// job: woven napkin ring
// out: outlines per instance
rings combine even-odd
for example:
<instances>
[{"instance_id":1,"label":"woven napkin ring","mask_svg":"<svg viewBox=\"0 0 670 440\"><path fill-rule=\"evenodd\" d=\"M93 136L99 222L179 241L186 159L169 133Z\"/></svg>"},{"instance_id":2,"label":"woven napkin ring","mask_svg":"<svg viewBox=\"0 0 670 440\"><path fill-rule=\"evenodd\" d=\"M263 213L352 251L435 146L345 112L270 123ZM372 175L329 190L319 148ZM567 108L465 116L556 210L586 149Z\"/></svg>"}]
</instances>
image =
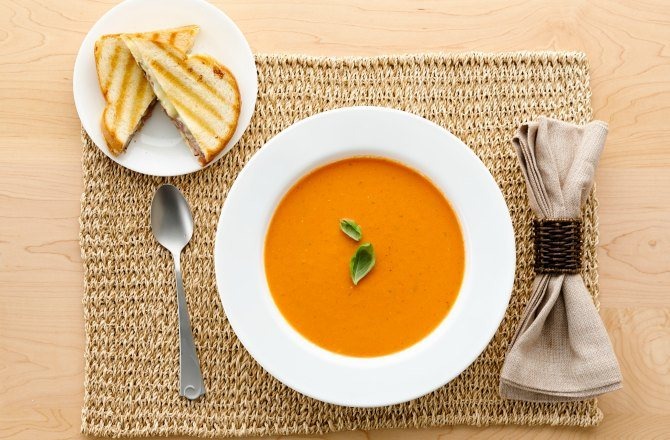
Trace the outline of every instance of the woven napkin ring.
<instances>
[{"instance_id":1,"label":"woven napkin ring","mask_svg":"<svg viewBox=\"0 0 670 440\"><path fill-rule=\"evenodd\" d=\"M581 269L582 245L582 224L580 219L537 219L533 221L535 256L535 273L552 274L579 273Z\"/></svg>"}]
</instances>

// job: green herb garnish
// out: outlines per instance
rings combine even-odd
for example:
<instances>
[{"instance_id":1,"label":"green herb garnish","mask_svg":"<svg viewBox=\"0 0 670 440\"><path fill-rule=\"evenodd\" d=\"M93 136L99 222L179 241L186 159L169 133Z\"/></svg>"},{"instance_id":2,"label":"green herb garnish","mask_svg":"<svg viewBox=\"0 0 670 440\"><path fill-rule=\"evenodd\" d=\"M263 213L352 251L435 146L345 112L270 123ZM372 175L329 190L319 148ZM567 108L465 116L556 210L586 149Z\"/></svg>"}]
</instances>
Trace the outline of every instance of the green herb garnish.
<instances>
[{"instance_id":1,"label":"green herb garnish","mask_svg":"<svg viewBox=\"0 0 670 440\"><path fill-rule=\"evenodd\" d=\"M353 220L344 218L340 220L340 229L348 236L357 242L361 239L362 233L360 226Z\"/></svg>"},{"instance_id":2,"label":"green herb garnish","mask_svg":"<svg viewBox=\"0 0 670 440\"><path fill-rule=\"evenodd\" d=\"M361 279L367 275L375 265L375 256L373 247L371 243L365 243L360 245L350 260L350 274L354 285L357 285Z\"/></svg>"}]
</instances>

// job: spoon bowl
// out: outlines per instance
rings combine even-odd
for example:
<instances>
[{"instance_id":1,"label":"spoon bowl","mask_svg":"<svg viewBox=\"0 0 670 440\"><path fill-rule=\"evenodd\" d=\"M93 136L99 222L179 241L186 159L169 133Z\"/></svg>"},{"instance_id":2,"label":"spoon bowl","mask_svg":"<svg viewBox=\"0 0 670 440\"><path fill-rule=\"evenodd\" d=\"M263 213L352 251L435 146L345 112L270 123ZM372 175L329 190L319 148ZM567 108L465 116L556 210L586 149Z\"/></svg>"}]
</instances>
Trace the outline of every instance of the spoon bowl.
<instances>
[{"instance_id":1,"label":"spoon bowl","mask_svg":"<svg viewBox=\"0 0 670 440\"><path fill-rule=\"evenodd\" d=\"M164 184L156 192L153 198L151 210L151 224L152 230L157 241L164 247L174 254L179 253L191 239L193 232L193 218L188 203L179 190L174 185Z\"/></svg>"}]
</instances>

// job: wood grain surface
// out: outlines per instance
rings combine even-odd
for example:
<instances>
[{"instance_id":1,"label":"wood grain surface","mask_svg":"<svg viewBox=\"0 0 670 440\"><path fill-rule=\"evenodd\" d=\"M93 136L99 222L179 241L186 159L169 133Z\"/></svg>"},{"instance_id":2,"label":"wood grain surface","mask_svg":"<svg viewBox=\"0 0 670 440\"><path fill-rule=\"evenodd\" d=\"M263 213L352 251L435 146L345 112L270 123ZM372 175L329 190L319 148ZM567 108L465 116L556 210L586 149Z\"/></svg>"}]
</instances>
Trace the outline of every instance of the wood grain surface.
<instances>
[{"instance_id":1,"label":"wood grain surface","mask_svg":"<svg viewBox=\"0 0 670 440\"><path fill-rule=\"evenodd\" d=\"M597 178L600 206L601 243L599 247L602 312L624 373L624 389L600 398L605 420L599 427L587 430L545 427L450 427L439 429L337 433L325 437L332 439L527 438L587 437L670 438L670 4L667 0L629 1L478 1L342 0L336 1L240 0L215 2L241 27L255 52L305 53L319 55L362 55L432 51L585 50L591 63L594 116L610 123L610 133ZM78 243L79 198L82 190L80 130L71 92L72 69L76 52L88 28L116 2L105 0L0 0L0 438L59 439L80 437L80 411L83 395L82 267Z\"/></svg>"}]
</instances>

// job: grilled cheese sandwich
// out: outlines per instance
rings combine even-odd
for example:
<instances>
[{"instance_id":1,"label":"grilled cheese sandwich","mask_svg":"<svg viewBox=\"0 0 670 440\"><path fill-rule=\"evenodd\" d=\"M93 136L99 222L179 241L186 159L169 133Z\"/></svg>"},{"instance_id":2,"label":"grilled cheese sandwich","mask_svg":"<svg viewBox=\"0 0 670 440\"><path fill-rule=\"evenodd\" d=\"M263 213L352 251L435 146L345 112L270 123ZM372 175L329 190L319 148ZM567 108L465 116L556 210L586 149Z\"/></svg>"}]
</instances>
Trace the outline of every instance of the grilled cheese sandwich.
<instances>
[{"instance_id":1,"label":"grilled cheese sandwich","mask_svg":"<svg viewBox=\"0 0 670 440\"><path fill-rule=\"evenodd\" d=\"M183 52L189 52L200 27L193 25L176 28L136 34L111 34L100 37L95 45L94 52L99 83L106 102L101 121L101 128L109 149L113 154L118 155L124 152L133 136L139 129L150 114L156 97L142 70L138 65L123 40L124 35L170 45Z\"/></svg>"},{"instance_id":2,"label":"grilled cheese sandwich","mask_svg":"<svg viewBox=\"0 0 670 440\"><path fill-rule=\"evenodd\" d=\"M204 55L188 55L177 47L163 42L137 35L123 35L123 39L138 64L144 71L155 94L168 115L173 121L191 150L203 166L209 163L223 150L235 131L239 116L241 103L239 91L236 80L230 71L211 57Z\"/></svg>"}]
</instances>

